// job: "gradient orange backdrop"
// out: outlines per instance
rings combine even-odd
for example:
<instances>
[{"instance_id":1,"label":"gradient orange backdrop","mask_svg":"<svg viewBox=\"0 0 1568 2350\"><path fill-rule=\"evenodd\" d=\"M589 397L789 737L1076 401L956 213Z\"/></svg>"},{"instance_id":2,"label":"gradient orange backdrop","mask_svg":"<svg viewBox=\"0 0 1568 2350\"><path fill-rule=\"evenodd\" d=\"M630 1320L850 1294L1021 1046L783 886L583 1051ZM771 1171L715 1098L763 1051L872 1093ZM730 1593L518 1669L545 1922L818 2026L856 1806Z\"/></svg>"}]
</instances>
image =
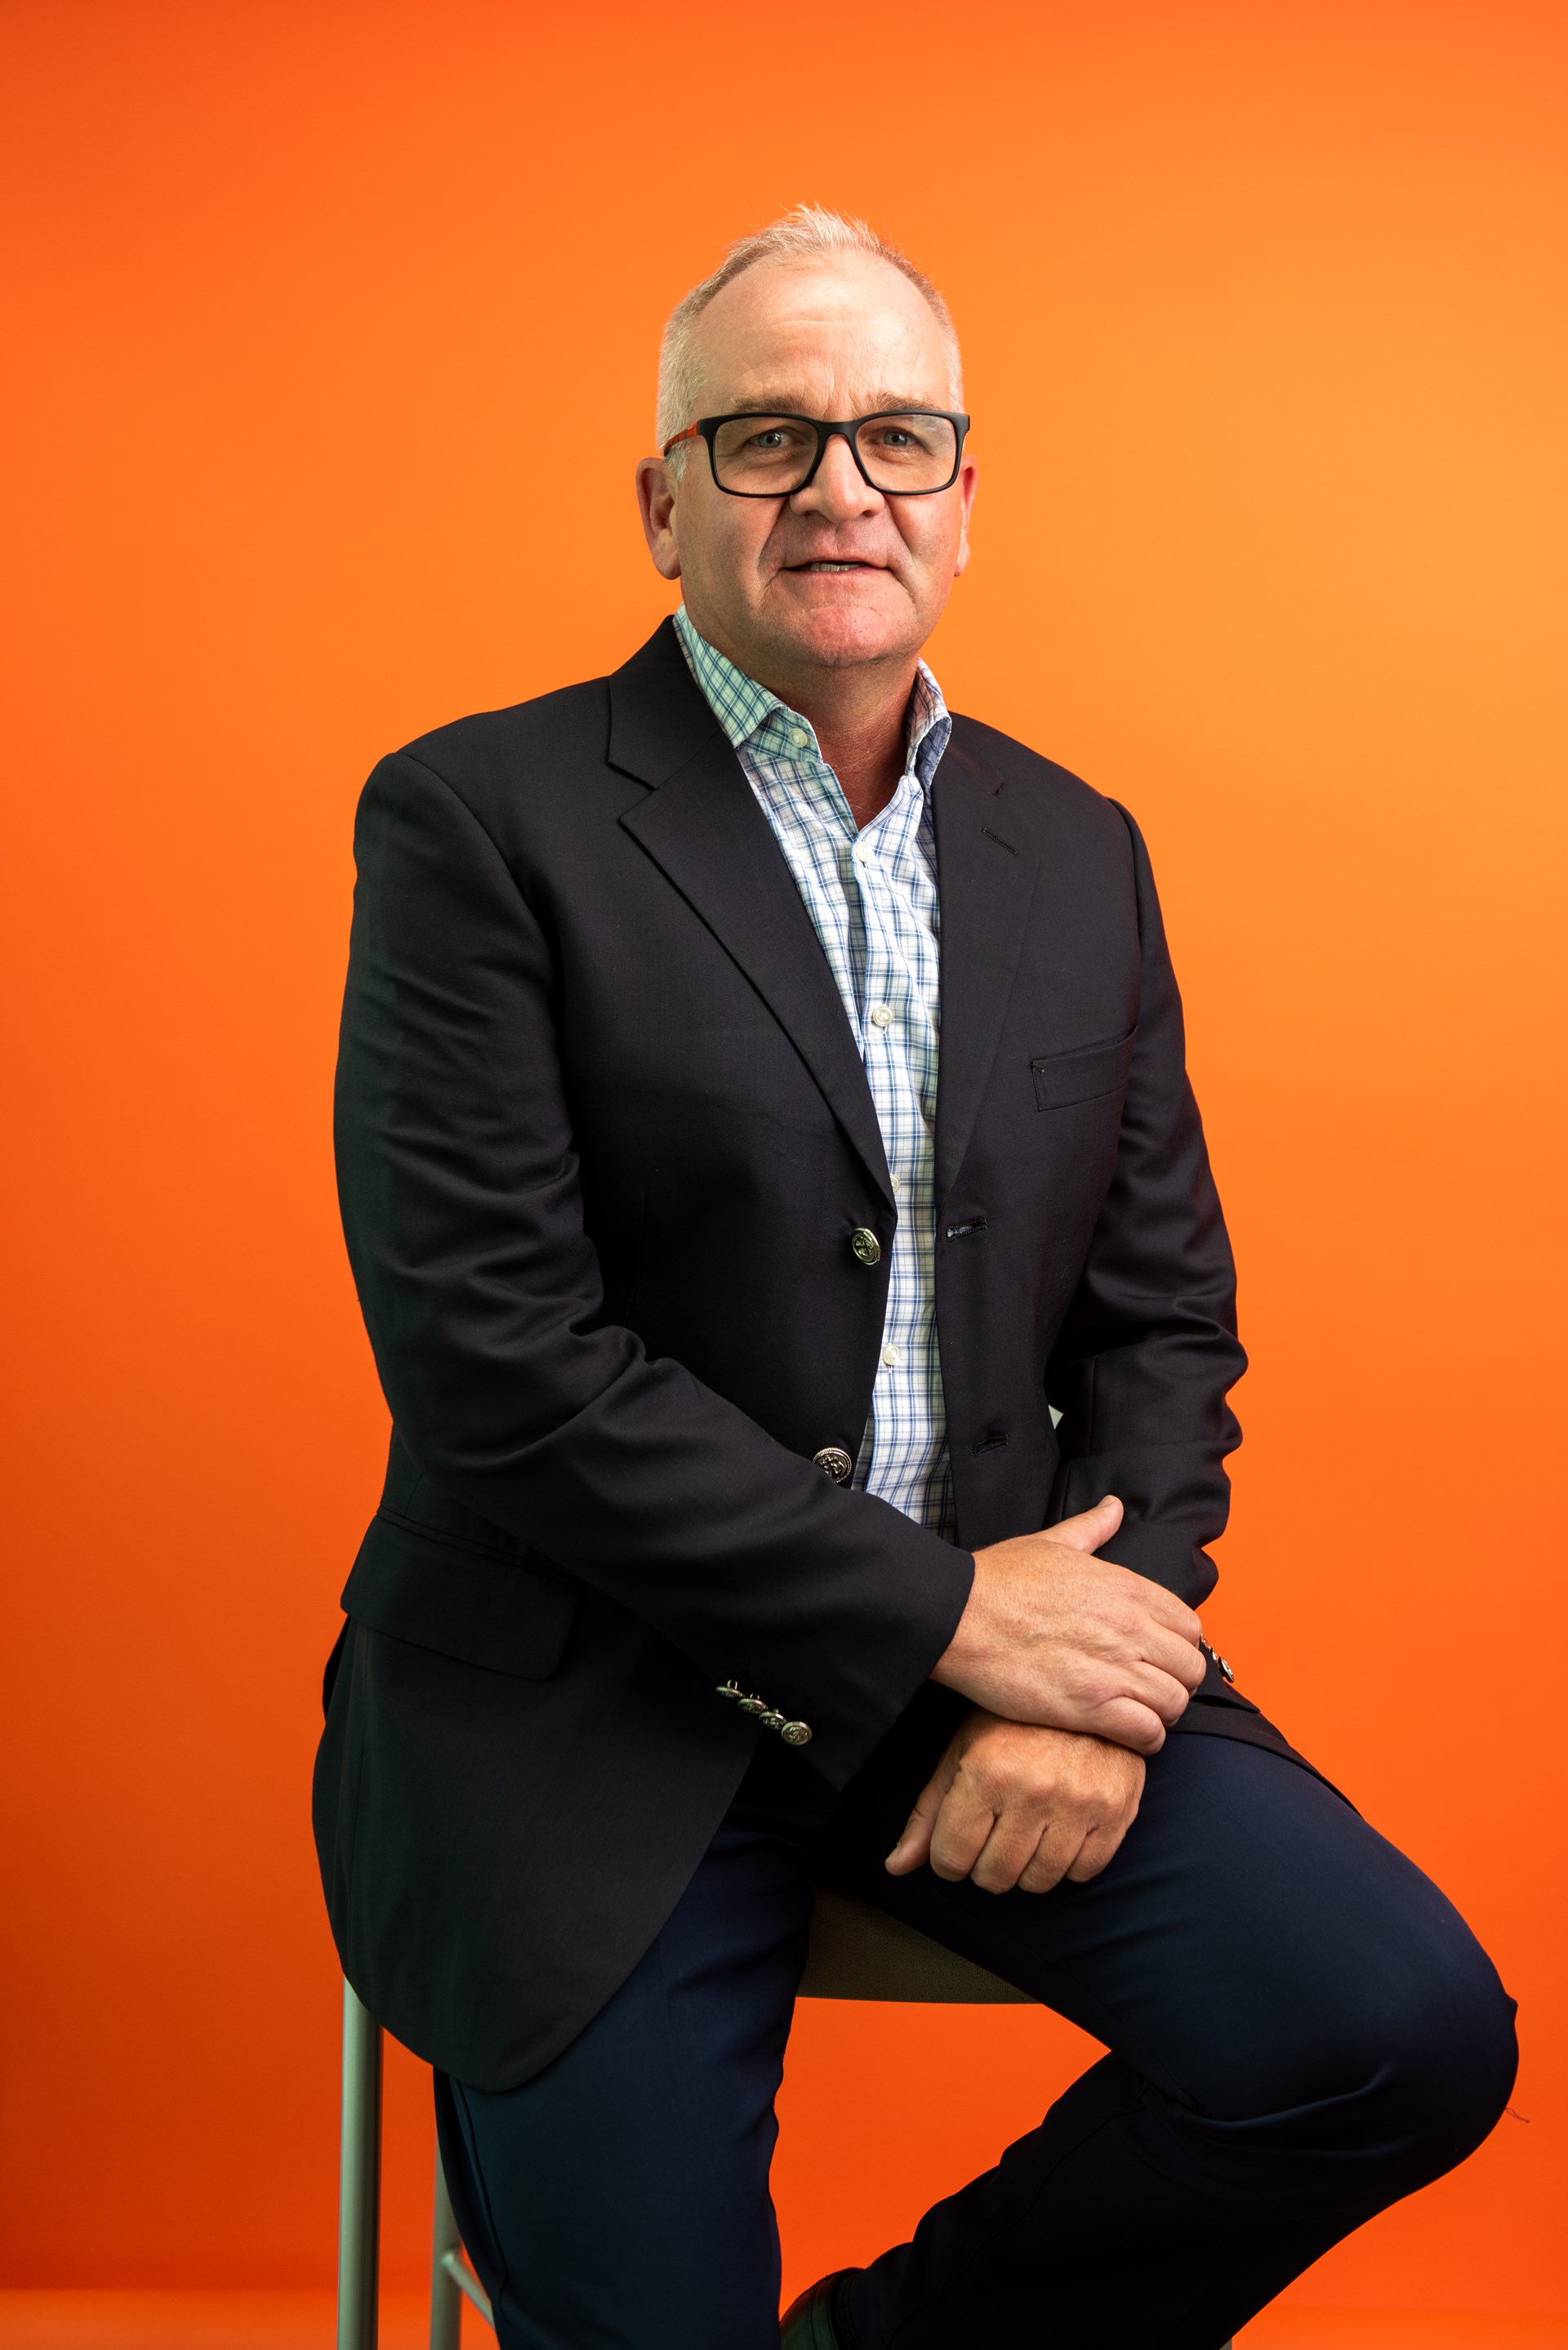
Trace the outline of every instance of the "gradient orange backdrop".
<instances>
[{"instance_id":1,"label":"gradient orange backdrop","mask_svg":"<svg viewBox=\"0 0 1568 2350\"><path fill-rule=\"evenodd\" d=\"M426 726L617 664L670 606L638 538L628 475L648 442L659 322L730 236L805 196L869 213L946 286L964 336L982 479L975 560L933 653L950 700L1033 742L1133 806L1152 840L1189 1007L1194 1067L1242 1267L1247 1439L1211 1625L1253 1694L1460 1902L1521 2002L1525 2063L1512 2116L1469 2166L1334 2251L1292 2296L1340 2306L1568 2309L1559 2237L1568 2152L1563 1825L1562 1283L1552 1244L1563 1132L1565 20L1506 0L907 6L895 13L690 5L9 5L0 161L9 182L6 882L9 1344L4 2196L12 2282L319 2285L333 2261L337 1984L306 1832L306 1783L338 1587L379 1485L384 1420L335 1224L327 1114L357 786L379 753ZM867 2253L1034 2118L1089 2045L1041 2014L809 2008L792 2047L778 2182L790 2279ZM387 2270L411 2282L425 2258L431 2133L420 2067L391 2069Z\"/></svg>"}]
</instances>

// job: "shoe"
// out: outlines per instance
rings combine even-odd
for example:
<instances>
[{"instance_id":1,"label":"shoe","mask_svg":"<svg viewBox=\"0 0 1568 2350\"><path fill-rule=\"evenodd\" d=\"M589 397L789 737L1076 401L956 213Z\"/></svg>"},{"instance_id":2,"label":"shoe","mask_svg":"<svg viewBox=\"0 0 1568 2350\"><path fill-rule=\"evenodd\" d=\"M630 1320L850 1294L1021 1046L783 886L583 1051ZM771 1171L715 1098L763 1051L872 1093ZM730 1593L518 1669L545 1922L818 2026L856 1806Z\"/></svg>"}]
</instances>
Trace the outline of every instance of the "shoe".
<instances>
[{"instance_id":1,"label":"shoe","mask_svg":"<svg viewBox=\"0 0 1568 2350\"><path fill-rule=\"evenodd\" d=\"M842 2286L855 2271L842 2270L816 2282L794 2302L781 2321L781 2350L858 2350L858 2344L844 2331L842 2320L835 2325L835 2306Z\"/></svg>"}]
</instances>

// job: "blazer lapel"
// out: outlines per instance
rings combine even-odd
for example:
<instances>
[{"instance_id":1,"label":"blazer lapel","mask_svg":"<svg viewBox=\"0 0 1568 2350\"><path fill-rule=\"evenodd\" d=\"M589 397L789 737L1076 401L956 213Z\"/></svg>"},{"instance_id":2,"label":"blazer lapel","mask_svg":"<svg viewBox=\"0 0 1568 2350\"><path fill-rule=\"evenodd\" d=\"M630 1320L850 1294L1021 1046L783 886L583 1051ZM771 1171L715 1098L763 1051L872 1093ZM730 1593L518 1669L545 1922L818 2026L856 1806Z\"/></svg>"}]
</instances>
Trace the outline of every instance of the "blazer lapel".
<instances>
[{"instance_id":1,"label":"blazer lapel","mask_svg":"<svg viewBox=\"0 0 1568 2350\"><path fill-rule=\"evenodd\" d=\"M886 1201L894 1203L881 1135L862 1061L833 975L785 860L732 748L693 681L669 624L611 681L611 763L650 786L647 795L621 816L621 825L654 860L751 981L791 1038Z\"/></svg>"},{"instance_id":2,"label":"blazer lapel","mask_svg":"<svg viewBox=\"0 0 1568 2350\"><path fill-rule=\"evenodd\" d=\"M1022 949L1035 885L1040 848L1024 806L1009 803L999 776L960 741L961 719L936 775L934 805L940 910L941 1032L936 1140L936 1204L939 1214L959 1173L987 1080Z\"/></svg>"}]
</instances>

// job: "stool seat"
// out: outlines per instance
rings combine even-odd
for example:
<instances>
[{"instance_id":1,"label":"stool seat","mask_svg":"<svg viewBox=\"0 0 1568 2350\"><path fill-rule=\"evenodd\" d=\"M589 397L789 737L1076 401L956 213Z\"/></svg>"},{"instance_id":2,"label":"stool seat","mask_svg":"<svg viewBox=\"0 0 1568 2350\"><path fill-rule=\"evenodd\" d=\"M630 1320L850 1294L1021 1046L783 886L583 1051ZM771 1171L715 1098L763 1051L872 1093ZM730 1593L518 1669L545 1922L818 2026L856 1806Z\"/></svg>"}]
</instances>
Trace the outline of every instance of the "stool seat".
<instances>
[{"instance_id":1,"label":"stool seat","mask_svg":"<svg viewBox=\"0 0 1568 2350\"><path fill-rule=\"evenodd\" d=\"M951 1951L912 1927L833 1887L818 1887L810 1928L809 1952L798 1996L888 2002L977 2003L1035 2003L1029 1995L972 1961Z\"/></svg>"}]
</instances>

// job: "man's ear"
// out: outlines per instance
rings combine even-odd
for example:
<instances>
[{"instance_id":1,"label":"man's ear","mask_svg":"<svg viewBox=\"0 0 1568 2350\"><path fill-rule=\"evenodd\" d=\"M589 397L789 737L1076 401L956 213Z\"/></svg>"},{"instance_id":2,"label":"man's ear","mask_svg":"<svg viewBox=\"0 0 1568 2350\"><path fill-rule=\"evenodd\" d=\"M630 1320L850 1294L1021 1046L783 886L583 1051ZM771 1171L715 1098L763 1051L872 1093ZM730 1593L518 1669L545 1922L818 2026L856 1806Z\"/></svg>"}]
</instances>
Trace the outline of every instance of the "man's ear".
<instances>
[{"instance_id":1,"label":"man's ear","mask_svg":"<svg viewBox=\"0 0 1568 2350\"><path fill-rule=\"evenodd\" d=\"M657 569L665 579L673 580L680 576L676 515L677 490L669 464L663 458L650 457L640 461L636 471L636 486L639 513L649 552Z\"/></svg>"},{"instance_id":2,"label":"man's ear","mask_svg":"<svg viewBox=\"0 0 1568 2350\"><path fill-rule=\"evenodd\" d=\"M974 460L966 456L961 472L959 486L961 502L961 519L959 544L954 568L954 577L961 575L968 566L971 555L970 525L978 479L978 468Z\"/></svg>"}]
</instances>

